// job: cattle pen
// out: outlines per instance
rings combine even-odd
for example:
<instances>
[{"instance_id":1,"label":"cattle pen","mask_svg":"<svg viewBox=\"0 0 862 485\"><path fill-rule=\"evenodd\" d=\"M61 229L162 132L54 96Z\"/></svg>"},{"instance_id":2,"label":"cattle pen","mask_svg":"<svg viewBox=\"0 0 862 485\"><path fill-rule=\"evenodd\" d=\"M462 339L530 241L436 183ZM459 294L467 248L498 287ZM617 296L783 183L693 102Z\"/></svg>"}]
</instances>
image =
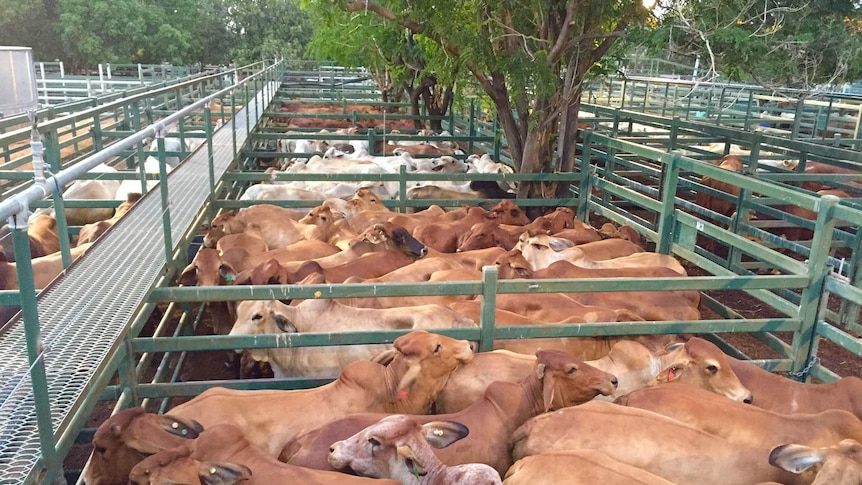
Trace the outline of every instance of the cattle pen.
<instances>
[{"instance_id":1,"label":"cattle pen","mask_svg":"<svg viewBox=\"0 0 862 485\"><path fill-rule=\"evenodd\" d=\"M362 121L435 120L449 131L448 141L506 160L506 147L494 123L482 121L475 100L459 100L444 117L403 115L404 104L382 102L361 73L280 62L230 71L233 82L224 85L224 72L122 99L107 105L35 125L47 140L46 160L55 174L9 189L0 205L0 213L11 222L20 290L0 292L0 304L23 308L0 332L3 360L0 364L0 484L50 483L64 476L63 460L76 441L86 442L92 434L84 429L99 401L166 411L171 397L195 396L213 385L239 389L294 389L326 383L332 377L306 378L180 381L183 367L200 351L389 343L406 331L386 331L232 336L203 334L204 302L253 300L442 295L482 295L481 317L475 328L439 330L449 336L478 342L478 350L491 350L496 339L695 333L709 337L732 356L750 358L717 334L748 333L769 348L773 356L753 361L770 370L829 382L841 376L818 360L819 343L824 339L862 357L859 320L862 210L853 183L862 179L862 153L827 144L691 120L584 103L581 110L592 114L593 129L584 130L575 172L536 174L374 174L269 174L261 167L270 159L311 154L282 151L275 141L306 137L322 126L286 130L273 121L280 118L341 119L356 125ZM467 181L571 183L568 197L560 199L513 199L519 206L571 206L583 222L599 216L634 228L660 252L686 260L700 275L683 278L546 280L501 280L493 266L484 267L481 280L464 282L177 287L176 277L188 263L198 229L221 211L268 202L284 207L309 207L309 200L245 201L238 198L251 182L297 180L393 183L399 187L398 197L383 203L397 212L433 204L448 206L486 202L478 199L411 200L406 195L409 182ZM61 233L74 234L62 218L64 206L116 206L118 201L64 202L58 188L80 177L100 162L120 160L133 170L149 155L161 159L160 175L147 175L142 168L115 177L142 181L156 177L162 182L87 253L37 296L30 268L26 230L28 208L56 207ZM703 292L702 306L710 317L698 320L497 326L494 321L496 295L693 289ZM16 144L30 136L29 126L1 135L0 178L22 181L21 168L39 161L39 149L28 152ZM84 118L91 120L93 153L61 161L58 133ZM346 135L315 135L332 141L364 137L372 148L378 140L417 139L416 129L393 131L385 125ZM749 316L718 301L713 291L740 291L770 310L767 316ZM167 152L162 128L179 121L178 137L199 136L206 142L192 154ZM742 173L731 172L706 162L730 151L732 144L749 148ZM698 192L733 203L738 208L730 217L695 203ZM277 108L308 103L341 106L341 112L311 115ZM800 187L803 182L826 182L847 190L852 195L842 199ZM811 161L850 170L842 175L805 173ZM719 179L740 189L732 196L701 183L704 176ZM803 241L780 237L788 228L811 231ZM189 157L168 175L164 160L171 155ZM347 108L362 105L386 108L373 114ZM154 136L159 150L147 152L143 140ZM699 148L710 143L721 145L721 155ZM793 166L765 163L771 160L796 162ZM76 470L66 470L68 480L78 480ZM105 130L103 120L116 119L117 124ZM635 125L652 127L648 133L634 130ZM69 242L62 249L68 263Z\"/></svg>"}]
</instances>

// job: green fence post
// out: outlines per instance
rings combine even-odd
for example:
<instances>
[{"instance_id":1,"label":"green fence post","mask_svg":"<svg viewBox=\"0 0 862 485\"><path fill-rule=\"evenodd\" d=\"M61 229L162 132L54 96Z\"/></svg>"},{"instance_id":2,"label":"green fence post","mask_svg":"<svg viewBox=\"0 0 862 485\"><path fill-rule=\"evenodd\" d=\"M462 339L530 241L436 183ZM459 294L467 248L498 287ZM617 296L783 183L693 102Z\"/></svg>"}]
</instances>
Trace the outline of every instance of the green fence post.
<instances>
[{"instance_id":1,"label":"green fence post","mask_svg":"<svg viewBox=\"0 0 862 485\"><path fill-rule=\"evenodd\" d=\"M163 227L166 256L166 263L169 267L173 262L173 248L171 228L170 207L167 180L165 145L164 137L161 134L157 139L158 148L159 170L159 186L161 199Z\"/></svg>"},{"instance_id":2,"label":"green fence post","mask_svg":"<svg viewBox=\"0 0 862 485\"><path fill-rule=\"evenodd\" d=\"M52 198L57 226L57 231L59 238L61 258L64 268L69 266L72 263L70 237L67 218L65 212L65 204L62 194L62 188L55 188L52 194ZM62 161L60 157L60 150L57 129L51 129L46 135L46 148L45 153L46 161L52 172L57 173L61 170Z\"/></svg>"},{"instance_id":3,"label":"green fence post","mask_svg":"<svg viewBox=\"0 0 862 485\"><path fill-rule=\"evenodd\" d=\"M469 133L470 139L468 143L468 153L472 154L474 147L474 139L476 135L476 100L474 97L471 101L471 105L469 127ZM456 133L452 132L453 136Z\"/></svg>"},{"instance_id":4,"label":"green fence post","mask_svg":"<svg viewBox=\"0 0 862 485\"><path fill-rule=\"evenodd\" d=\"M795 110L793 126L791 135L791 139L795 139L799 136L800 125L804 109L804 101L800 99L796 102Z\"/></svg>"},{"instance_id":5,"label":"green fence post","mask_svg":"<svg viewBox=\"0 0 862 485\"><path fill-rule=\"evenodd\" d=\"M832 216L835 208L839 202L839 198L832 195L823 195L814 209L817 215L807 270L810 281L809 285L803 290L800 298L799 315L801 322L800 330L794 334L791 349L791 370L799 380L804 380L807 376L807 365L813 357L812 348L817 337L816 328L818 309L828 270L827 263L836 221Z\"/></svg>"},{"instance_id":6,"label":"green fence post","mask_svg":"<svg viewBox=\"0 0 862 485\"><path fill-rule=\"evenodd\" d=\"M588 219L588 214L591 191L591 184L592 180L591 173L592 142L593 134L593 130L585 130L583 137L583 145L581 162L579 167L580 179L578 189L578 196L577 217L582 221L586 222Z\"/></svg>"},{"instance_id":7,"label":"green fence post","mask_svg":"<svg viewBox=\"0 0 862 485\"><path fill-rule=\"evenodd\" d=\"M496 297L497 291L498 271L495 266L484 266L482 271L483 277L483 289L480 319L480 330L479 351L482 352L493 350L494 342Z\"/></svg>"},{"instance_id":8,"label":"green fence post","mask_svg":"<svg viewBox=\"0 0 862 485\"><path fill-rule=\"evenodd\" d=\"M680 154L668 155L661 156L664 161L671 157L664 165L663 181L661 207L658 224L658 241L656 247L656 252L663 254L671 254L675 224L675 202L678 180Z\"/></svg>"},{"instance_id":9,"label":"green fence post","mask_svg":"<svg viewBox=\"0 0 862 485\"><path fill-rule=\"evenodd\" d=\"M27 234L28 215L25 211L9 218L8 224L11 230L15 256L25 335L32 387L36 410L37 426L44 467L48 470L52 470L59 465L54 438L53 422L45 365L36 297L36 292L31 260L29 238Z\"/></svg>"},{"instance_id":10,"label":"green fence post","mask_svg":"<svg viewBox=\"0 0 862 485\"><path fill-rule=\"evenodd\" d=\"M753 98L754 92L749 90L749 97L745 115L744 120L743 127L744 131L748 131L749 127L749 124L751 120L751 111L753 107Z\"/></svg>"},{"instance_id":11,"label":"green fence post","mask_svg":"<svg viewBox=\"0 0 862 485\"><path fill-rule=\"evenodd\" d=\"M205 123L207 154L210 188L210 202L212 203L216 200L215 187L216 183L214 169L213 134L213 126L211 116L211 107L210 103L207 103L204 109Z\"/></svg>"},{"instance_id":12,"label":"green fence post","mask_svg":"<svg viewBox=\"0 0 862 485\"><path fill-rule=\"evenodd\" d=\"M367 135L369 147L369 154L373 156L377 156L378 154L376 150L376 140L375 131L372 127L367 130ZM384 134L385 136L385 131ZM385 147L384 150L385 152Z\"/></svg>"},{"instance_id":13,"label":"green fence post","mask_svg":"<svg viewBox=\"0 0 862 485\"><path fill-rule=\"evenodd\" d=\"M236 112L236 96L235 94L236 90L235 88L231 90L230 101L231 99L231 112L232 116L231 121L232 142L233 152L234 157L238 155L237 142L237 125L235 120Z\"/></svg>"},{"instance_id":14,"label":"green fence post","mask_svg":"<svg viewBox=\"0 0 862 485\"><path fill-rule=\"evenodd\" d=\"M101 151L103 147L102 138L102 129L100 120L98 114L95 114L93 120L92 136L93 138L93 151L96 152Z\"/></svg>"},{"instance_id":15,"label":"green fence post","mask_svg":"<svg viewBox=\"0 0 862 485\"><path fill-rule=\"evenodd\" d=\"M402 164L399 169L399 212L403 214L407 212L407 193L407 186L406 181L407 167Z\"/></svg>"},{"instance_id":16,"label":"green fence post","mask_svg":"<svg viewBox=\"0 0 862 485\"><path fill-rule=\"evenodd\" d=\"M717 106L717 114L716 125L720 125L721 123L723 109L723 105L726 92L726 87L722 87L720 93Z\"/></svg>"},{"instance_id":17,"label":"green fence post","mask_svg":"<svg viewBox=\"0 0 862 485\"><path fill-rule=\"evenodd\" d=\"M141 114L140 105L138 101L131 102L131 127L134 132L137 132L141 130ZM139 142L136 147L138 163L142 165L145 159L143 143ZM126 169L132 169L135 167L132 156L126 160Z\"/></svg>"}]
</instances>

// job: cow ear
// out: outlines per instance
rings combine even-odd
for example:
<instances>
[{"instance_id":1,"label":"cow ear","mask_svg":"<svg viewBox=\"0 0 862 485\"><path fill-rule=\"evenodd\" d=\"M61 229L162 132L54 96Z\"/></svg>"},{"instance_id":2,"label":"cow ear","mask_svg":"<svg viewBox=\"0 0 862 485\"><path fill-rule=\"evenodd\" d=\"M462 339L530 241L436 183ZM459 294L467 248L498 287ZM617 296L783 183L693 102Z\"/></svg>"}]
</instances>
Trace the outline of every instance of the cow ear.
<instances>
[{"instance_id":1,"label":"cow ear","mask_svg":"<svg viewBox=\"0 0 862 485\"><path fill-rule=\"evenodd\" d=\"M168 414L166 415L157 416L162 429L169 433L183 438L192 439L196 439L203 430L203 426L197 421L191 419L179 418Z\"/></svg>"},{"instance_id":2,"label":"cow ear","mask_svg":"<svg viewBox=\"0 0 862 485\"><path fill-rule=\"evenodd\" d=\"M199 477L203 485L232 485L242 481L248 480L252 477L252 472L248 467L241 465L226 463L219 464L206 462L201 462L199 466Z\"/></svg>"},{"instance_id":3,"label":"cow ear","mask_svg":"<svg viewBox=\"0 0 862 485\"><path fill-rule=\"evenodd\" d=\"M371 361L379 364L384 366L388 366L394 359L397 352L393 349L389 349L378 354L374 356L370 359Z\"/></svg>"},{"instance_id":4,"label":"cow ear","mask_svg":"<svg viewBox=\"0 0 862 485\"><path fill-rule=\"evenodd\" d=\"M553 250L558 252L568 248L574 247L575 245L574 243L566 239L561 238L557 238L551 237L549 240L549 245Z\"/></svg>"},{"instance_id":5,"label":"cow ear","mask_svg":"<svg viewBox=\"0 0 862 485\"><path fill-rule=\"evenodd\" d=\"M274 312L270 312L272 317L279 329L286 333L298 333L298 331L294 325L285 317L281 315Z\"/></svg>"},{"instance_id":6,"label":"cow ear","mask_svg":"<svg viewBox=\"0 0 862 485\"><path fill-rule=\"evenodd\" d=\"M178 283L183 286L196 286L198 281L197 274L197 268L195 263L193 262L186 267L183 271L178 279Z\"/></svg>"},{"instance_id":7,"label":"cow ear","mask_svg":"<svg viewBox=\"0 0 862 485\"><path fill-rule=\"evenodd\" d=\"M545 365L541 363L538 363L537 366L536 371L536 375L538 379L542 379L544 376Z\"/></svg>"},{"instance_id":8,"label":"cow ear","mask_svg":"<svg viewBox=\"0 0 862 485\"><path fill-rule=\"evenodd\" d=\"M411 448L407 445L401 445L396 448L397 454L405 460L405 464L410 472L411 473L418 478L427 474L427 470L422 465Z\"/></svg>"},{"instance_id":9,"label":"cow ear","mask_svg":"<svg viewBox=\"0 0 862 485\"><path fill-rule=\"evenodd\" d=\"M365 240L373 244L379 244L385 240L384 231L384 227L379 224L375 224L371 230L366 233Z\"/></svg>"},{"instance_id":10,"label":"cow ear","mask_svg":"<svg viewBox=\"0 0 862 485\"><path fill-rule=\"evenodd\" d=\"M461 423L450 421L433 421L423 425L423 433L428 443L435 448L445 448L453 443L466 437L469 433L469 429Z\"/></svg>"},{"instance_id":11,"label":"cow ear","mask_svg":"<svg viewBox=\"0 0 862 485\"><path fill-rule=\"evenodd\" d=\"M823 457L819 450L800 445L792 444L786 444L775 447L771 452L768 461L772 465L797 474L801 473L812 466L821 462Z\"/></svg>"},{"instance_id":12,"label":"cow ear","mask_svg":"<svg viewBox=\"0 0 862 485\"><path fill-rule=\"evenodd\" d=\"M219 267L219 275L226 283L231 284L235 284L237 277L237 273L230 264L226 262L222 262Z\"/></svg>"},{"instance_id":13,"label":"cow ear","mask_svg":"<svg viewBox=\"0 0 862 485\"><path fill-rule=\"evenodd\" d=\"M655 378L656 382L660 384L663 383L670 382L679 378L685 371L689 363L687 360L678 360L673 363L661 371L659 373Z\"/></svg>"}]
</instances>

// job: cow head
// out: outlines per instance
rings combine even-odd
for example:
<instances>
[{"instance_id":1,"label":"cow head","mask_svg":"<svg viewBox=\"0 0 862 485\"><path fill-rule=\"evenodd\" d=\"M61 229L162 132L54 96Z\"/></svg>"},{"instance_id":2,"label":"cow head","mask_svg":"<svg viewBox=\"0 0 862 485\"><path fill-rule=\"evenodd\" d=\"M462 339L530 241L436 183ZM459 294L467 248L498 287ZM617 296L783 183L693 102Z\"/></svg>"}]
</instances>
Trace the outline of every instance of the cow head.
<instances>
[{"instance_id":1,"label":"cow head","mask_svg":"<svg viewBox=\"0 0 862 485\"><path fill-rule=\"evenodd\" d=\"M496 219L500 224L515 225L519 225L521 226L529 224L531 221L520 207L510 200L507 199L500 202L494 206L488 211L486 216L490 219Z\"/></svg>"},{"instance_id":2,"label":"cow head","mask_svg":"<svg viewBox=\"0 0 862 485\"><path fill-rule=\"evenodd\" d=\"M566 407L581 404L592 399L598 395L611 395L616 389L618 382L616 377L587 364L562 351L550 351L538 350L536 354L536 375L542 384L545 412Z\"/></svg>"},{"instance_id":3,"label":"cow head","mask_svg":"<svg viewBox=\"0 0 862 485\"><path fill-rule=\"evenodd\" d=\"M445 173L465 173L469 170L469 166L462 160L449 156L443 156L436 159L431 160L431 171Z\"/></svg>"},{"instance_id":4,"label":"cow head","mask_svg":"<svg viewBox=\"0 0 862 485\"><path fill-rule=\"evenodd\" d=\"M382 245L382 249L399 251L413 258L420 258L426 255L428 251L427 247L414 238L407 230L400 226L389 222L385 222L376 224L359 236L361 240L376 245Z\"/></svg>"},{"instance_id":5,"label":"cow head","mask_svg":"<svg viewBox=\"0 0 862 485\"><path fill-rule=\"evenodd\" d=\"M414 406L422 408L414 412L427 412L433 400L442 388L450 374L461 365L473 359L473 349L469 342L431 333L421 330L417 330L396 339L393 344L396 354L392 362L387 367L387 372L392 374L392 379L397 381L398 403L404 402L404 406L396 406L410 409Z\"/></svg>"},{"instance_id":6,"label":"cow head","mask_svg":"<svg viewBox=\"0 0 862 485\"><path fill-rule=\"evenodd\" d=\"M451 421L434 421L421 426L412 416L398 415L386 417L349 438L335 443L330 447L329 462L335 469L349 469L362 476L392 478L402 483L415 483L418 477L426 476L429 470L443 466L430 447L443 448L467 436L470 432L464 425Z\"/></svg>"},{"instance_id":7,"label":"cow head","mask_svg":"<svg viewBox=\"0 0 862 485\"><path fill-rule=\"evenodd\" d=\"M814 485L855 485L859 483L859 477L862 477L862 444L852 439L844 439L834 446L823 448L813 448L796 444L786 444L775 447L771 452L769 458L769 464L797 474L808 471L807 475L813 475L816 469L811 467L819 464L819 471L816 471L816 478L806 477L805 483L810 483Z\"/></svg>"},{"instance_id":8,"label":"cow head","mask_svg":"<svg viewBox=\"0 0 862 485\"><path fill-rule=\"evenodd\" d=\"M465 233L458 237L458 246L456 251L459 252L496 247L502 247L507 249L511 249L511 244L508 240L510 236L503 229L499 227L499 222L495 220L475 224Z\"/></svg>"},{"instance_id":9,"label":"cow head","mask_svg":"<svg viewBox=\"0 0 862 485\"><path fill-rule=\"evenodd\" d=\"M85 484L94 485L126 484L131 468L148 455L167 449L181 446L196 438L203 429L199 423L166 415L149 414L137 407L118 412L100 425L93 438L94 452L89 465L84 474Z\"/></svg>"},{"instance_id":10,"label":"cow head","mask_svg":"<svg viewBox=\"0 0 862 485\"><path fill-rule=\"evenodd\" d=\"M210 248L215 248L217 243L220 238L227 234L238 232L236 219L237 211L224 211L213 219L204 237L203 246Z\"/></svg>"},{"instance_id":11,"label":"cow head","mask_svg":"<svg viewBox=\"0 0 862 485\"><path fill-rule=\"evenodd\" d=\"M524 278L528 279L532 277L533 272L529 264L519 250L513 250L500 256L494 263L498 270L498 277L501 279L515 279Z\"/></svg>"},{"instance_id":12,"label":"cow head","mask_svg":"<svg viewBox=\"0 0 862 485\"><path fill-rule=\"evenodd\" d=\"M516 246L534 271L546 268L556 261L564 259L576 265L586 257L582 250L576 247L574 243L566 239L554 237L544 234L539 234L531 236L529 232L525 232L519 239L519 242ZM560 252L566 250L565 254Z\"/></svg>"},{"instance_id":13,"label":"cow head","mask_svg":"<svg viewBox=\"0 0 862 485\"><path fill-rule=\"evenodd\" d=\"M356 204L359 210L380 210L384 211L388 210L380 199L379 195L370 189L366 188L359 188L348 203L349 204Z\"/></svg>"},{"instance_id":14,"label":"cow head","mask_svg":"<svg viewBox=\"0 0 862 485\"><path fill-rule=\"evenodd\" d=\"M662 362L668 362L660 372L656 378L659 383L679 380L727 397L733 400L748 403L753 402L753 394L743 386L732 369L728 357L714 344L698 337L693 337L686 342L672 344L666 347L668 354L661 356Z\"/></svg>"},{"instance_id":15,"label":"cow head","mask_svg":"<svg viewBox=\"0 0 862 485\"><path fill-rule=\"evenodd\" d=\"M174 484L197 485L231 485L251 478L251 470L243 465L203 462L190 458L191 452L188 447L184 446L160 452L143 460L132 469L128 478L131 485L169 485Z\"/></svg>"},{"instance_id":16,"label":"cow head","mask_svg":"<svg viewBox=\"0 0 862 485\"><path fill-rule=\"evenodd\" d=\"M237 273L231 264L222 260L221 256L217 250L212 248L201 248L198 252L194 259L183 271L178 279L179 284L185 286L219 286L233 283L237 277Z\"/></svg>"},{"instance_id":17,"label":"cow head","mask_svg":"<svg viewBox=\"0 0 862 485\"><path fill-rule=\"evenodd\" d=\"M292 322L291 314L295 309L276 300L267 301L261 300L250 300L240 302L236 308L236 320L228 335L249 335L270 334L283 332L294 333L298 331ZM267 349L247 349L253 360L261 362L269 362L269 354Z\"/></svg>"},{"instance_id":18,"label":"cow head","mask_svg":"<svg viewBox=\"0 0 862 485\"><path fill-rule=\"evenodd\" d=\"M249 270L246 270L235 276L234 284L241 285L257 285L280 284L289 284L293 282L287 270L275 259L270 259Z\"/></svg>"},{"instance_id":19,"label":"cow head","mask_svg":"<svg viewBox=\"0 0 862 485\"><path fill-rule=\"evenodd\" d=\"M555 234L564 230L574 228L575 215L572 209L565 207L559 207L552 213L538 217L524 228L528 228L546 231L550 234Z\"/></svg>"}]
</instances>

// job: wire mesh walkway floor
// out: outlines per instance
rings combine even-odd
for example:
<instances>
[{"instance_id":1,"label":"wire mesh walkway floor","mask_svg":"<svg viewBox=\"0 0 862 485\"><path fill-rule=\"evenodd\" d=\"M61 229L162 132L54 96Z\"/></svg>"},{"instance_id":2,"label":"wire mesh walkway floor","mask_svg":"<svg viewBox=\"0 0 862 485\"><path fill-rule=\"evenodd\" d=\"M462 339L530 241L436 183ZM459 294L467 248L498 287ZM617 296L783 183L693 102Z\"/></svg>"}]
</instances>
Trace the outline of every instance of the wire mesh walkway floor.
<instances>
[{"instance_id":1,"label":"wire mesh walkway floor","mask_svg":"<svg viewBox=\"0 0 862 485\"><path fill-rule=\"evenodd\" d=\"M146 197L53 285L40 294L38 304L54 436L58 438L64 433L86 394L94 392L92 379L116 352L130 324L156 282L164 274L165 262L161 202L157 188ZM23 322L17 317L0 336L0 484L7 485L37 482L41 454ZM167 182L172 226L172 241L179 242L209 197L208 155L205 145L170 174ZM246 117L251 117L247 126L254 127L269 101L262 92L213 136L213 145L215 173L218 180L234 159L231 122L237 125L237 147L242 147L247 138Z\"/></svg>"}]
</instances>

